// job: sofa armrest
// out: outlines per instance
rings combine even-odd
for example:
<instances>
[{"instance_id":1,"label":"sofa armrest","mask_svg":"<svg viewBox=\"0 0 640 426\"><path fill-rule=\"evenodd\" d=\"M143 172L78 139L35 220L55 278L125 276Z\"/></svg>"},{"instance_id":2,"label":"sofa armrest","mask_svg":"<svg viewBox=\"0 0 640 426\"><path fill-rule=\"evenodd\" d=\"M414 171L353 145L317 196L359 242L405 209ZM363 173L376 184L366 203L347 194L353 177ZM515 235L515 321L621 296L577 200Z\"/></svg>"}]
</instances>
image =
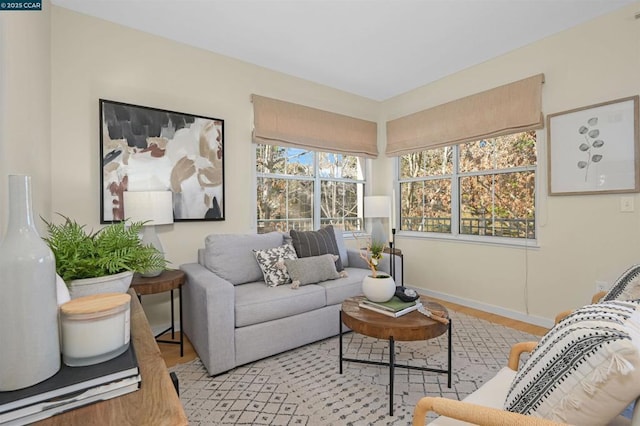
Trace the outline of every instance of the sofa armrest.
<instances>
[{"instance_id":1,"label":"sofa armrest","mask_svg":"<svg viewBox=\"0 0 640 426\"><path fill-rule=\"evenodd\" d=\"M215 375L229 370L235 367L235 290L233 285L198 263L189 263L179 266L185 273L187 278L186 283L183 287L183 323L181 327L189 338L210 375Z\"/></svg>"},{"instance_id":2,"label":"sofa armrest","mask_svg":"<svg viewBox=\"0 0 640 426\"><path fill-rule=\"evenodd\" d=\"M360 250L349 248L347 250L348 261L349 267L352 267L365 269L369 269L369 267L365 261L365 260L360 257ZM403 281L403 270L402 268L403 264L402 259L398 254L397 256L393 256L395 260L394 266L395 270L394 271L395 281L399 286ZM390 260L392 256L387 253L383 253L379 268L379 271L390 273Z\"/></svg>"}]
</instances>

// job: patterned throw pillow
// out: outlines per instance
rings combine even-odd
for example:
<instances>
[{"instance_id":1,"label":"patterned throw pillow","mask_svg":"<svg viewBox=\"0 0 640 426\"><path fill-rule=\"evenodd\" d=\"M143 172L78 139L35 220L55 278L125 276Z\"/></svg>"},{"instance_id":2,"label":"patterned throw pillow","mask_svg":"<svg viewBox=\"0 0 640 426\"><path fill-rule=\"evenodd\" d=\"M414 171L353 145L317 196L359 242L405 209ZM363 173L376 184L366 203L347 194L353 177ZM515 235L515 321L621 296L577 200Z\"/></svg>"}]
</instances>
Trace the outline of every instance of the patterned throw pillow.
<instances>
[{"instance_id":1,"label":"patterned throw pillow","mask_svg":"<svg viewBox=\"0 0 640 426\"><path fill-rule=\"evenodd\" d=\"M329 225L317 231L301 231L291 230L290 233L294 247L298 257L300 258L330 254L339 256L335 262L338 273L344 269L341 260L339 251L334 232L333 226Z\"/></svg>"},{"instance_id":2,"label":"patterned throw pillow","mask_svg":"<svg viewBox=\"0 0 640 426\"><path fill-rule=\"evenodd\" d=\"M294 259L286 259L285 264L292 281L292 288L296 288L305 285L339 278L347 272L338 273L335 264L335 255L325 254L325 255Z\"/></svg>"},{"instance_id":3,"label":"patterned throw pillow","mask_svg":"<svg viewBox=\"0 0 640 426\"><path fill-rule=\"evenodd\" d=\"M600 301L621 300L631 300L640 299L640 265L634 265L626 270L617 280L612 287Z\"/></svg>"},{"instance_id":4,"label":"patterned throw pillow","mask_svg":"<svg viewBox=\"0 0 640 426\"><path fill-rule=\"evenodd\" d=\"M295 250L291 244L285 244L281 246L273 248L261 250L253 250L256 259L263 273L264 281L268 286L273 287L291 282L291 280L284 262L287 259L295 259L297 258Z\"/></svg>"},{"instance_id":5,"label":"patterned throw pillow","mask_svg":"<svg viewBox=\"0 0 640 426\"><path fill-rule=\"evenodd\" d=\"M640 306L639 302L613 301L584 306L561 321L543 337L527 361L519 370L512 383L504 405L506 410L582 426L607 424L629 405L640 393Z\"/></svg>"}]
</instances>

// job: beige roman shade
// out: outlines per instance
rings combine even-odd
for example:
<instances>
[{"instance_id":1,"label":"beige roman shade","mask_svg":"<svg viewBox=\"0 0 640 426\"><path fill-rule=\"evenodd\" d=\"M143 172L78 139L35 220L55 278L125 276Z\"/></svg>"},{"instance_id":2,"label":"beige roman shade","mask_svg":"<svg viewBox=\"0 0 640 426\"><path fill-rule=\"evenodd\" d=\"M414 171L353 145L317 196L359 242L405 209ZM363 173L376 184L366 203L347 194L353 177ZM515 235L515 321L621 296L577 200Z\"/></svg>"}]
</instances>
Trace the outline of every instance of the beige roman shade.
<instances>
[{"instance_id":1,"label":"beige roman shade","mask_svg":"<svg viewBox=\"0 0 640 426\"><path fill-rule=\"evenodd\" d=\"M387 122L387 144L386 155L397 156L414 152L513 133L543 128L544 124L541 108L541 90L545 75L540 74L444 104Z\"/></svg>"},{"instance_id":2,"label":"beige roman shade","mask_svg":"<svg viewBox=\"0 0 640 426\"><path fill-rule=\"evenodd\" d=\"M252 98L254 113L254 123L253 142L265 144L295 147L316 151L334 152L372 158L378 157L377 144L377 123L287 102L260 96L253 94Z\"/></svg>"}]
</instances>

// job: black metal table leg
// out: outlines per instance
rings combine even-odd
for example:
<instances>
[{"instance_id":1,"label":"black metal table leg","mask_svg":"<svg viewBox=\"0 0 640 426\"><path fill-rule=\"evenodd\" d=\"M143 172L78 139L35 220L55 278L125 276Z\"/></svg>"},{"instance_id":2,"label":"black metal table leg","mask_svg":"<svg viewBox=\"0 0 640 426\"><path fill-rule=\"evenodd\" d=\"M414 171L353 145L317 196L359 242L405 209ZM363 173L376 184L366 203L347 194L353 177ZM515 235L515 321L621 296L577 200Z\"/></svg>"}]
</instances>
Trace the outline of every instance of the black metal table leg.
<instances>
[{"instance_id":1,"label":"black metal table leg","mask_svg":"<svg viewBox=\"0 0 640 426\"><path fill-rule=\"evenodd\" d=\"M182 358L183 354L183 332L182 328L183 324L183 317L182 296L182 286L178 287L179 293L179 311L180 309L179 315L181 328L180 333L180 355Z\"/></svg>"},{"instance_id":2,"label":"black metal table leg","mask_svg":"<svg viewBox=\"0 0 640 426\"><path fill-rule=\"evenodd\" d=\"M389 408L390 416L393 416L393 405L394 383L395 353L394 338L390 336L389 341L389 377L390 381L389 400Z\"/></svg>"},{"instance_id":3,"label":"black metal table leg","mask_svg":"<svg viewBox=\"0 0 640 426\"><path fill-rule=\"evenodd\" d=\"M175 339L175 331L174 310L174 296L173 289L171 289L170 292L171 296L170 300L171 316L171 339Z\"/></svg>"},{"instance_id":4,"label":"black metal table leg","mask_svg":"<svg viewBox=\"0 0 640 426\"><path fill-rule=\"evenodd\" d=\"M342 310L340 310L339 313L339 374L343 374L343 362L342 364L343 357L342 359L343 351L343 340L342 319Z\"/></svg>"},{"instance_id":5,"label":"black metal table leg","mask_svg":"<svg viewBox=\"0 0 640 426\"><path fill-rule=\"evenodd\" d=\"M452 374L452 322L449 318L448 331L448 384L448 388L451 388Z\"/></svg>"}]
</instances>

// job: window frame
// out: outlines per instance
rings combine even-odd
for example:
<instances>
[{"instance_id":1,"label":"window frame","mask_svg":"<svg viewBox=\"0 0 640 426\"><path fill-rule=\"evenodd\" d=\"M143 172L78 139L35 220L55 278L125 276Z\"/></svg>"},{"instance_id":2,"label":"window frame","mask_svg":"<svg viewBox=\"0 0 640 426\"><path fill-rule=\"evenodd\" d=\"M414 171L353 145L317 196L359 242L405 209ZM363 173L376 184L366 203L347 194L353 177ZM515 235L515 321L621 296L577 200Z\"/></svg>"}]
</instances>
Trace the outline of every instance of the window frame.
<instances>
[{"instance_id":1,"label":"window frame","mask_svg":"<svg viewBox=\"0 0 640 426\"><path fill-rule=\"evenodd\" d=\"M356 156L360 159L363 170L363 180L348 178L321 177L319 172L320 162L318 153L322 152L337 155L355 155L334 152L306 150L313 153L313 176L293 175L288 175L272 173L262 173L257 171L257 154L258 144L252 143L252 184L252 228L256 233L258 229L257 206L257 186L258 179L263 178L304 181L308 181L313 182L313 210L312 225L314 230L321 229L321 185L323 181L362 184L362 199L359 200L359 209L363 214L364 210L364 196L367 195L367 188L369 188L371 163L368 158ZM360 217L362 230L356 231L343 231L344 236L350 235L354 232L359 233L366 233L366 222L364 216Z\"/></svg>"},{"instance_id":2,"label":"window frame","mask_svg":"<svg viewBox=\"0 0 640 426\"><path fill-rule=\"evenodd\" d=\"M505 169L490 169L479 171L459 172L459 145L453 145L452 166L452 172L448 174L402 179L400 175L401 167L401 156L394 157L394 178L393 188L394 194L400 194L393 208L397 222L397 234L404 237L433 240L440 240L491 245L525 247L539 247L539 231L540 227L539 212L540 197L542 188L540 181L540 162L546 154L544 150L545 142L543 132L536 129L536 164L531 166L521 166ZM460 178L472 176L486 176L519 172L532 171L535 176L534 201L535 221L534 238L514 238L495 236L460 234L460 209L461 205ZM402 193L400 189L402 183L413 182L422 182L430 180L448 179L451 183L451 233L425 232L405 230L400 228L402 218L401 213Z\"/></svg>"}]
</instances>

